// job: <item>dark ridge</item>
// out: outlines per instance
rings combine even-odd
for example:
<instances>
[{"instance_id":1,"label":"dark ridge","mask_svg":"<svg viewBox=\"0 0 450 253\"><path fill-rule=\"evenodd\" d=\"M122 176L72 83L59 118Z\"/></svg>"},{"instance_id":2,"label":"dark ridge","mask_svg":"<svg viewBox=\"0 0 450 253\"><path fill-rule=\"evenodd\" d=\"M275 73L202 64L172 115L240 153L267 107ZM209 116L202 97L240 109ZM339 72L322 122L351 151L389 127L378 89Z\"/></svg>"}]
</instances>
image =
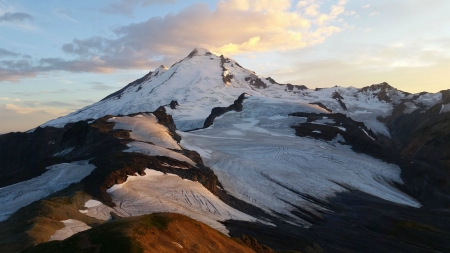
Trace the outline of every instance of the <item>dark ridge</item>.
<instances>
[{"instance_id":1,"label":"dark ridge","mask_svg":"<svg viewBox=\"0 0 450 253\"><path fill-rule=\"evenodd\" d=\"M226 84L230 82L231 82L231 80L235 77L231 74L227 74L226 76L223 76L223 82Z\"/></svg>"},{"instance_id":2,"label":"dark ridge","mask_svg":"<svg viewBox=\"0 0 450 253\"><path fill-rule=\"evenodd\" d=\"M238 112L242 111L243 107L243 102L245 98L246 93L242 93L238 98L239 99L235 100L233 104L227 107L216 107L212 109L211 113L207 118L204 123L204 124L203 128L207 128L213 124L215 118L220 116L230 111L234 111Z\"/></svg>"},{"instance_id":3,"label":"dark ridge","mask_svg":"<svg viewBox=\"0 0 450 253\"><path fill-rule=\"evenodd\" d=\"M163 82L159 85L153 88L152 89L148 94L149 95L157 88L163 85L172 78L177 71L175 70L169 77L168 79Z\"/></svg>"},{"instance_id":4,"label":"dark ridge","mask_svg":"<svg viewBox=\"0 0 450 253\"><path fill-rule=\"evenodd\" d=\"M83 160L98 156L106 155L110 153L120 152L128 148L125 144L129 138L129 130L113 130L114 125L115 124L107 120L113 116L105 116L89 124L85 121L80 121L76 123L64 133L58 152L63 152L60 156L72 160ZM65 154L64 150L71 150Z\"/></svg>"},{"instance_id":5,"label":"dark ridge","mask_svg":"<svg viewBox=\"0 0 450 253\"><path fill-rule=\"evenodd\" d=\"M181 140L181 136L176 133L176 126L173 120L172 116L167 114L165 108L162 106L161 105L158 109L153 112L153 114L157 117L158 121L158 123L168 128L169 129L169 133L172 137L173 139L179 143Z\"/></svg>"},{"instance_id":6,"label":"dark ridge","mask_svg":"<svg viewBox=\"0 0 450 253\"><path fill-rule=\"evenodd\" d=\"M177 106L179 106L178 102L176 100L172 100L169 105L172 110L176 109Z\"/></svg>"},{"instance_id":7,"label":"dark ridge","mask_svg":"<svg viewBox=\"0 0 450 253\"><path fill-rule=\"evenodd\" d=\"M423 203L429 206L440 207L450 207L450 176L449 172L450 164L450 118L448 113L439 113L443 104L438 104L425 111L421 110L417 110L409 114L398 113L384 119L384 121L390 132L392 141L396 149L401 156L408 157L413 162L408 170L402 169L402 177L409 189L414 192Z\"/></svg>"},{"instance_id":8,"label":"dark ridge","mask_svg":"<svg viewBox=\"0 0 450 253\"><path fill-rule=\"evenodd\" d=\"M322 114L298 112L296 113L288 114L291 116L302 117L307 118L307 122L292 126L295 130L297 136L308 137L330 141L337 137L338 134L342 136L347 144L352 146L352 148L355 152L368 154L374 157L390 163L401 163L395 151L386 147L379 141L377 136L361 122L357 122L343 114L339 113L333 114ZM314 124L314 121L325 118L332 119L335 123L318 124ZM345 128L345 131L339 128L340 127ZM320 133L313 132L315 131L320 131Z\"/></svg>"},{"instance_id":9,"label":"dark ridge","mask_svg":"<svg viewBox=\"0 0 450 253\"><path fill-rule=\"evenodd\" d=\"M198 51L196 48L190 53L189 54L187 57L187 58L191 58L197 54L198 52Z\"/></svg>"},{"instance_id":10,"label":"dark ridge","mask_svg":"<svg viewBox=\"0 0 450 253\"><path fill-rule=\"evenodd\" d=\"M280 84L273 79L274 78L269 77L265 78L267 80L272 84Z\"/></svg>"},{"instance_id":11,"label":"dark ridge","mask_svg":"<svg viewBox=\"0 0 450 253\"><path fill-rule=\"evenodd\" d=\"M358 92L362 92L375 91L379 89L382 90L387 90L389 89L394 90L395 88L390 85L386 82L381 82L383 83L376 84L372 84L372 85L361 88Z\"/></svg>"},{"instance_id":12,"label":"dark ridge","mask_svg":"<svg viewBox=\"0 0 450 253\"><path fill-rule=\"evenodd\" d=\"M276 226L272 226L263 224L238 221L225 221L231 237L243 234L254 237L261 243L265 244L277 251L286 252L292 251L307 252L324 252L343 253L376 252L380 253L405 252L450 252L450 228L449 211L423 208L414 208L390 202L356 190L349 190L337 193L335 197L328 198L325 203L330 211L315 210L321 217L291 203L293 214L303 217L307 216L312 217L315 224L309 228L304 228L287 223L280 220L272 221ZM299 198L306 198L312 201L324 202L312 196L299 196Z\"/></svg>"},{"instance_id":13,"label":"dark ridge","mask_svg":"<svg viewBox=\"0 0 450 253\"><path fill-rule=\"evenodd\" d=\"M53 154L58 152L63 135L66 129L62 128L45 127L45 128L38 127L32 132L25 133L19 132L4 134L0 136L0 187L3 187L30 179L41 175L46 171L46 167L52 165L68 161L62 158L53 158Z\"/></svg>"},{"instance_id":14,"label":"dark ridge","mask_svg":"<svg viewBox=\"0 0 450 253\"><path fill-rule=\"evenodd\" d=\"M301 91L309 89L304 85L293 85L289 83L285 85L287 86L286 87L285 91L293 91L295 87L297 90L301 90Z\"/></svg>"},{"instance_id":15,"label":"dark ridge","mask_svg":"<svg viewBox=\"0 0 450 253\"><path fill-rule=\"evenodd\" d=\"M443 102L441 103L445 104L449 104L450 102L450 90L443 90L439 92L442 94L442 100Z\"/></svg>"},{"instance_id":16,"label":"dark ridge","mask_svg":"<svg viewBox=\"0 0 450 253\"><path fill-rule=\"evenodd\" d=\"M241 68L244 69L238 62L235 62L236 65Z\"/></svg>"},{"instance_id":17,"label":"dark ridge","mask_svg":"<svg viewBox=\"0 0 450 253\"><path fill-rule=\"evenodd\" d=\"M99 101L103 101L110 98L114 97L118 97L120 98L124 91L131 87L137 86L150 79L151 76L153 72L151 70L149 73L138 79L130 83L121 89L109 95L101 100ZM138 88L139 91L142 88Z\"/></svg>"},{"instance_id":18,"label":"dark ridge","mask_svg":"<svg viewBox=\"0 0 450 253\"><path fill-rule=\"evenodd\" d=\"M326 107L323 103L319 102L312 102L314 103L310 103L308 104L315 105L316 105L326 110L331 113L332 113L332 110Z\"/></svg>"},{"instance_id":19,"label":"dark ridge","mask_svg":"<svg viewBox=\"0 0 450 253\"><path fill-rule=\"evenodd\" d=\"M222 69L222 79L224 83L225 84L229 83L234 77L233 75L228 73L226 76L225 73L227 70L227 69L224 65L224 64L229 62L229 59L224 57L222 54L220 57L220 65Z\"/></svg>"},{"instance_id":20,"label":"dark ridge","mask_svg":"<svg viewBox=\"0 0 450 253\"><path fill-rule=\"evenodd\" d=\"M251 75L253 76L247 77L245 78L245 82L246 80L249 84L258 88L267 88L267 84L264 82L258 77L255 75Z\"/></svg>"},{"instance_id":21,"label":"dark ridge","mask_svg":"<svg viewBox=\"0 0 450 253\"><path fill-rule=\"evenodd\" d=\"M341 107L345 110L347 110L347 108L344 102L342 102L342 99L344 99L337 91L333 93L332 98L338 101Z\"/></svg>"}]
</instances>

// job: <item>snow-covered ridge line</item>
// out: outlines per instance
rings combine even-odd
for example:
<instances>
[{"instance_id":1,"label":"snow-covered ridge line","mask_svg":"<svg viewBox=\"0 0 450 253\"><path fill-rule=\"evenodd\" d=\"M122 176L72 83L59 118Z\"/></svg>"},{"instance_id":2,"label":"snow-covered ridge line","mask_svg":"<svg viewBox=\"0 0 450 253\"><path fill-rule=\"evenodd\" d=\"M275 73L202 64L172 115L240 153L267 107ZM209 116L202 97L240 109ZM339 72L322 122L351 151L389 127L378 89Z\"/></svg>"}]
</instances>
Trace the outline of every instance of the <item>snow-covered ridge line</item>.
<instances>
[{"instance_id":1,"label":"snow-covered ridge line","mask_svg":"<svg viewBox=\"0 0 450 253\"><path fill-rule=\"evenodd\" d=\"M95 119L108 115L128 115L133 113L155 111L160 105L168 105L173 99L181 105L175 110L167 109L168 113L172 115L178 128L183 131L202 127L204 121L214 107L225 107L231 104L241 93L247 93L255 97L277 99L284 102L297 103L320 103L334 112L343 113L357 121L363 122L374 132L381 135L390 136L389 132L382 122L377 121L378 117L388 117L399 104L407 102L412 111L418 109L426 109L442 101L442 93L427 93L411 94L400 91L385 83L368 86L360 89L352 87L335 87L315 89L309 89L305 86L296 86L289 84L281 84L270 78L264 78L242 67L234 60L223 56L219 56L205 49L197 48L186 57L169 68L162 66L153 71L100 101L63 117L49 121L43 125L61 127L70 122L89 119ZM340 95L338 100L333 98L336 94Z\"/></svg>"}]
</instances>

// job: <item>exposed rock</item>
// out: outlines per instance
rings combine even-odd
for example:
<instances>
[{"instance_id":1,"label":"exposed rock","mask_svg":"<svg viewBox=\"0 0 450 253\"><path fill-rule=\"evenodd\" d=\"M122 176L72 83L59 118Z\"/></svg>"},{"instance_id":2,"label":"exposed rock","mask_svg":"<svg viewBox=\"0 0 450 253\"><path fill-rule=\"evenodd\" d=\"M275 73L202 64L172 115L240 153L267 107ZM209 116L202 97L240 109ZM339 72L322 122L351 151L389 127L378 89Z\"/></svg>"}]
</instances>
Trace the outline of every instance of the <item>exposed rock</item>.
<instances>
[{"instance_id":1,"label":"exposed rock","mask_svg":"<svg viewBox=\"0 0 450 253\"><path fill-rule=\"evenodd\" d=\"M338 101L341 107L345 110L347 110L347 108L344 102L342 100L344 99L337 91L333 93L332 98Z\"/></svg>"},{"instance_id":2,"label":"exposed rock","mask_svg":"<svg viewBox=\"0 0 450 253\"><path fill-rule=\"evenodd\" d=\"M176 126L173 120L172 116L167 114L165 108L162 106L161 105L158 109L153 112L152 113L157 117L158 121L158 123L168 128L169 129L169 133L172 137L173 139L179 143L181 140L181 136L179 136L176 132Z\"/></svg>"},{"instance_id":3,"label":"exposed rock","mask_svg":"<svg viewBox=\"0 0 450 253\"><path fill-rule=\"evenodd\" d=\"M448 168L450 168L450 119L447 114L440 114L441 104L437 104L423 113L419 109L409 114L394 114L390 117L384 119L391 134L393 143L400 154L412 160L409 169L402 169L402 177L410 191L417 195L423 203L432 207L450 207L450 176Z\"/></svg>"},{"instance_id":4,"label":"exposed rock","mask_svg":"<svg viewBox=\"0 0 450 253\"><path fill-rule=\"evenodd\" d=\"M251 77L246 77L245 79L249 84L258 88L267 88L267 84L261 80L258 76L254 75L249 76Z\"/></svg>"},{"instance_id":5,"label":"exposed rock","mask_svg":"<svg viewBox=\"0 0 450 253\"><path fill-rule=\"evenodd\" d=\"M176 106L179 106L178 102L176 100L172 100L170 103L170 108L174 110L175 108L176 110Z\"/></svg>"},{"instance_id":6,"label":"exposed rock","mask_svg":"<svg viewBox=\"0 0 450 253\"><path fill-rule=\"evenodd\" d=\"M306 86L302 85L293 85L289 83L287 84L286 85L286 89L284 90L289 91L293 91L294 89L294 88L298 90L307 90L308 88Z\"/></svg>"},{"instance_id":7,"label":"exposed rock","mask_svg":"<svg viewBox=\"0 0 450 253\"><path fill-rule=\"evenodd\" d=\"M47 166L67 161L63 158L52 157L54 153L58 152L63 134L67 129L48 127L43 128L39 127L33 131L26 133L17 132L0 135L0 187L4 187L12 184L30 179L38 176L45 172Z\"/></svg>"},{"instance_id":8,"label":"exposed rock","mask_svg":"<svg viewBox=\"0 0 450 253\"><path fill-rule=\"evenodd\" d=\"M227 107L216 107L212 109L211 113L207 118L204 123L204 128L206 128L212 125L214 121L215 118L220 116L230 111L234 111L238 112L242 111L243 107L243 102L247 94L246 93L242 93L238 98L239 99L235 100L233 104Z\"/></svg>"}]
</instances>

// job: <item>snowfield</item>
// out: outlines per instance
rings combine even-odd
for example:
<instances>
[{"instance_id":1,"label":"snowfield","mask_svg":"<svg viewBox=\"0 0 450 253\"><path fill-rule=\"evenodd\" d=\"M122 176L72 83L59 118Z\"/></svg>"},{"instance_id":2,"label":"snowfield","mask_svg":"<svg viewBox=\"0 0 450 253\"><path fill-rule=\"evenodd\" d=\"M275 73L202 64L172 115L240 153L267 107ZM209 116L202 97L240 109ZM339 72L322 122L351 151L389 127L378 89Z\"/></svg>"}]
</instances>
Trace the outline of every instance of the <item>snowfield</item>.
<instances>
[{"instance_id":1,"label":"snowfield","mask_svg":"<svg viewBox=\"0 0 450 253\"><path fill-rule=\"evenodd\" d=\"M176 149L180 149L180 147L174 139L170 136L166 127L162 125L157 123L158 119L151 113L147 114L144 113L133 117L115 117L108 120L110 122L115 122L114 129L118 129L131 130L130 137L136 140L147 142L151 142L159 146L166 148Z\"/></svg>"},{"instance_id":2,"label":"snowfield","mask_svg":"<svg viewBox=\"0 0 450 253\"><path fill-rule=\"evenodd\" d=\"M79 182L82 179L87 176L95 169L94 165L88 163L88 161L78 161L78 162L58 164L48 167L45 173L32 179L12 185L0 188L0 221L6 220L12 214L20 208L30 204L51 194L65 188L71 184Z\"/></svg>"},{"instance_id":3,"label":"snowfield","mask_svg":"<svg viewBox=\"0 0 450 253\"><path fill-rule=\"evenodd\" d=\"M150 156L164 156L172 158L177 160L186 162L192 165L195 165L195 162L183 155L168 149L164 148L154 145L142 142L131 142L126 145L130 148L123 151L126 152L141 153Z\"/></svg>"},{"instance_id":4,"label":"snowfield","mask_svg":"<svg viewBox=\"0 0 450 253\"><path fill-rule=\"evenodd\" d=\"M51 236L49 240L50 241L60 240L64 240L77 233L90 229L90 228L92 228L83 222L77 220L70 219L61 221L65 226L65 227L59 230L55 231L54 235Z\"/></svg>"},{"instance_id":5,"label":"snowfield","mask_svg":"<svg viewBox=\"0 0 450 253\"><path fill-rule=\"evenodd\" d=\"M87 210L79 211L89 216L104 220L110 219L110 212L114 212L122 217L143 215L158 212L165 212L180 213L202 222L214 228L223 233L227 234L228 232L224 225L219 222L229 219L251 221L256 221L256 219L239 211L232 208L224 203L199 183L184 179L172 174L165 174L156 170L145 169L145 176L129 176L125 183L111 187L108 191L113 201L117 206L113 208L108 207L99 202L94 202L86 203Z\"/></svg>"},{"instance_id":6,"label":"snowfield","mask_svg":"<svg viewBox=\"0 0 450 253\"><path fill-rule=\"evenodd\" d=\"M198 151L202 156L206 165L212 168L219 178L226 190L236 197L268 211L274 211L289 215L292 208L291 204L307 208L321 208L301 197L296 192L307 194L322 199L334 196L336 192L346 191L341 185L362 191L395 203L417 207L422 205L393 186L393 182L402 184L401 171L398 166L385 163L369 156L353 152L350 146L342 145L336 141L330 142L322 141L310 138L301 138L294 135L294 130L289 127L295 123L305 122L305 119L294 117L257 116L268 107L281 106L280 110L287 107L282 104L272 104L268 105L257 99L249 99L244 102L244 111L228 113L216 120L212 127L188 133L178 132L183 138L181 143L183 147ZM299 106L297 112L311 109ZM306 225L304 221L297 220L298 223Z\"/></svg>"}]
</instances>

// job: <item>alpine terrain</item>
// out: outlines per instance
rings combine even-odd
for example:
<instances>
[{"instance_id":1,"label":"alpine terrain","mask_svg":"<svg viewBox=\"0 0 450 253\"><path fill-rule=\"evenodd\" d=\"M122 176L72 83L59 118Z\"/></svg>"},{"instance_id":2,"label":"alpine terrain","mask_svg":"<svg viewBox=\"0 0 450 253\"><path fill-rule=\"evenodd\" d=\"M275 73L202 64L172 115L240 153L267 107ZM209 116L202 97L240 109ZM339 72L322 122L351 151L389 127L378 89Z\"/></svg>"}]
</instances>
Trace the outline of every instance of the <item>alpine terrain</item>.
<instances>
[{"instance_id":1,"label":"alpine terrain","mask_svg":"<svg viewBox=\"0 0 450 253\"><path fill-rule=\"evenodd\" d=\"M330 88L312 89L301 85L283 84L244 68L232 59L198 48L170 67L161 66L96 103L27 131L0 135L0 252L318 252L450 252L450 91L412 94L398 90L385 82L361 88L335 86Z\"/></svg>"}]
</instances>

